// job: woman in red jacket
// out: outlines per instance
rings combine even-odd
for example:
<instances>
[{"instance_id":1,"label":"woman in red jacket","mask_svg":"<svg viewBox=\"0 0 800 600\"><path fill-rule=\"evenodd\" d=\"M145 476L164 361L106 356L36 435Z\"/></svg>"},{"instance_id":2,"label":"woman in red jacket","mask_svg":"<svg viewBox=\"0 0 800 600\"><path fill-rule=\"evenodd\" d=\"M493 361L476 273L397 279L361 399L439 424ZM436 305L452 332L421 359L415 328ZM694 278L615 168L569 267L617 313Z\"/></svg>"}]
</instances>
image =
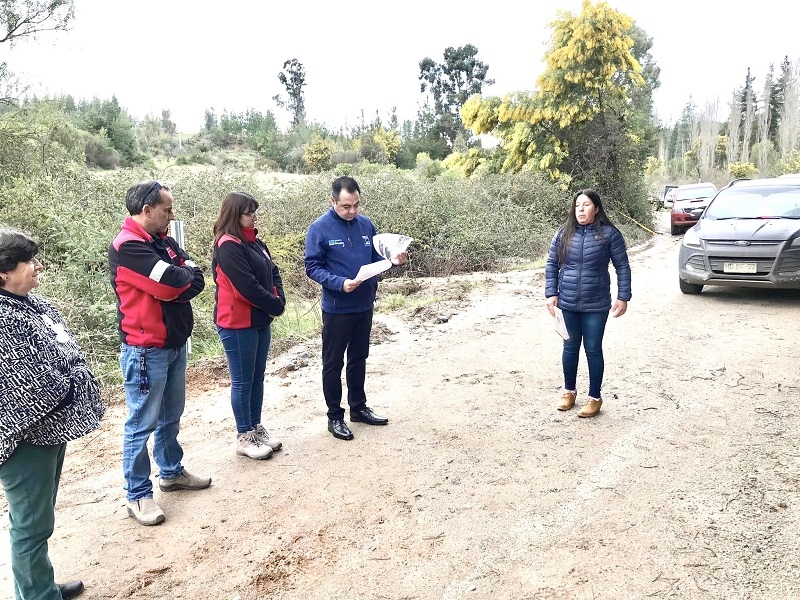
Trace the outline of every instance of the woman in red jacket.
<instances>
[{"instance_id":1,"label":"woman in red jacket","mask_svg":"<svg viewBox=\"0 0 800 600\"><path fill-rule=\"evenodd\" d=\"M241 192L231 192L224 198L214 229L215 241L212 263L213 278L216 285L214 319L225 351L231 378L231 402L237 429L237 454L256 459L265 459L282 446L281 440L271 437L261 422L266 362L271 339L271 321L284 312L285 296L278 268L273 262L265 243L258 239L256 226L258 203L251 195Z\"/></svg>"}]
</instances>

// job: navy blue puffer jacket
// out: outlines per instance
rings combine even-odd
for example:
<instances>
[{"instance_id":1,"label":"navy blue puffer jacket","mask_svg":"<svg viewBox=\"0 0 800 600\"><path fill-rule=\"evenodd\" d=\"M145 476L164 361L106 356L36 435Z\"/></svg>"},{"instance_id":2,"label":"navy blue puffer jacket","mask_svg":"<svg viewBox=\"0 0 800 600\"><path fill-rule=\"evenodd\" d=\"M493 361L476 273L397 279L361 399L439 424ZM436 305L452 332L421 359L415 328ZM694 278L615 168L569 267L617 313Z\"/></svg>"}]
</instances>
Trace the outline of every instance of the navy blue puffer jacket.
<instances>
[{"instance_id":1,"label":"navy blue puffer jacket","mask_svg":"<svg viewBox=\"0 0 800 600\"><path fill-rule=\"evenodd\" d=\"M593 223L586 226L578 225L563 264L559 264L558 255L558 247L564 228L559 229L552 241L545 270L546 280L545 297L558 296L558 306L563 310L582 312L596 312L609 311L611 307L609 263L613 263L617 277L617 298L628 302L631 298L631 272L624 240L622 234L613 226L605 225L602 229L603 236L600 240Z\"/></svg>"}]
</instances>

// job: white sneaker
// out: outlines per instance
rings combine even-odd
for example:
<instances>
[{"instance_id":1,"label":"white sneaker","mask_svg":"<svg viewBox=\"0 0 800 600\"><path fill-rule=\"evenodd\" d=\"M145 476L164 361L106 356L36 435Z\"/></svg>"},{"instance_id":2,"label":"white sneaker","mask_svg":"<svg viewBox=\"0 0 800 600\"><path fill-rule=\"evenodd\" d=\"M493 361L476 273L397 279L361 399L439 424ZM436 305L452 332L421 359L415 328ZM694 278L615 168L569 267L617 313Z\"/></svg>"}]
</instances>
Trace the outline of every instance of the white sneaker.
<instances>
[{"instance_id":1,"label":"white sneaker","mask_svg":"<svg viewBox=\"0 0 800 600\"><path fill-rule=\"evenodd\" d=\"M276 451L282 448L282 442L279 438L271 437L262 424L256 424L254 431L255 435L261 444L268 446L274 451Z\"/></svg>"},{"instance_id":2,"label":"white sneaker","mask_svg":"<svg viewBox=\"0 0 800 600\"><path fill-rule=\"evenodd\" d=\"M272 454L273 450L270 446L261 443L253 430L237 435L237 443L236 454L246 456L253 459L260 460L268 458Z\"/></svg>"},{"instance_id":3,"label":"white sneaker","mask_svg":"<svg viewBox=\"0 0 800 600\"><path fill-rule=\"evenodd\" d=\"M148 526L156 525L165 521L165 515L161 509L152 497L146 497L127 503L127 513L132 517L140 524Z\"/></svg>"}]
</instances>

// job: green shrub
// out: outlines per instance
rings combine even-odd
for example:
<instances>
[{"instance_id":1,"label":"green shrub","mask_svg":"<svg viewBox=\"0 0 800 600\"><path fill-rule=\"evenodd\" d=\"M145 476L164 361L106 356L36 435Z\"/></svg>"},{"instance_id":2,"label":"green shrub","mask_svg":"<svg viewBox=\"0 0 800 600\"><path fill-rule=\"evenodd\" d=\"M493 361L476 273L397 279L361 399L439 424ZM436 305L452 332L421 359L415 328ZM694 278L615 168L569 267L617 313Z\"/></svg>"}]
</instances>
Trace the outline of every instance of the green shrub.
<instances>
[{"instance_id":1,"label":"green shrub","mask_svg":"<svg viewBox=\"0 0 800 600\"><path fill-rule=\"evenodd\" d=\"M411 263L405 270L415 274L436 275L498 267L520 258L531 260L544 252L569 203L568 194L541 178L530 174L508 175L489 175L477 180L419 178L396 169L384 168L375 172L359 172L357 178L362 189L363 212L373 220L378 231L402 233L414 237ZM325 174L288 184L282 201L270 207L270 222L274 232L294 232L303 236L309 223L329 208L330 184L335 174ZM292 276L302 279L302 262L297 262L299 272Z\"/></svg>"},{"instance_id":2,"label":"green shrub","mask_svg":"<svg viewBox=\"0 0 800 600\"><path fill-rule=\"evenodd\" d=\"M795 149L788 153L788 155L780 162L780 170L781 174L796 173L800 173L800 150Z\"/></svg>"},{"instance_id":3,"label":"green shrub","mask_svg":"<svg viewBox=\"0 0 800 600\"><path fill-rule=\"evenodd\" d=\"M115 149L111 147L107 138L100 134L90 134L86 133L85 149L86 161L87 166L105 169L112 169L118 167L121 162L121 158L119 154Z\"/></svg>"},{"instance_id":4,"label":"green shrub","mask_svg":"<svg viewBox=\"0 0 800 600\"><path fill-rule=\"evenodd\" d=\"M40 241L45 269L41 293L54 301L88 353L96 371L106 382L119 379L116 309L107 267L107 249L126 215L123 199L128 188L139 180L158 178L174 191L176 217L185 223L186 249L206 274L206 288L193 302L196 317L193 339L197 349L219 349L213 319L214 286L210 269L214 224L222 197L235 189L253 194L260 203L259 230L281 270L293 318L276 330L289 337L314 325L313 311L320 287L305 276L303 254L307 226L329 208L330 186L334 173L285 179L210 167L170 168L159 174L138 168L95 173L73 163L62 163L51 172L29 170L25 176L6 177L0 189L0 223L28 231ZM555 230L569 209L570 193L534 174L498 175L488 174L476 179L420 177L394 168L363 164L356 175L362 188L363 212L373 220L379 232L394 232L414 236L409 265L394 270L412 275L443 275L480 269L497 269L537 260L545 253ZM613 218L621 213L646 224L642 212L650 213L633 202L607 200ZM620 222L630 241L642 231Z\"/></svg>"},{"instance_id":5,"label":"green shrub","mask_svg":"<svg viewBox=\"0 0 800 600\"><path fill-rule=\"evenodd\" d=\"M334 168L332 173L336 176L349 176L354 172L354 168L353 164L349 163L338 163Z\"/></svg>"}]
</instances>

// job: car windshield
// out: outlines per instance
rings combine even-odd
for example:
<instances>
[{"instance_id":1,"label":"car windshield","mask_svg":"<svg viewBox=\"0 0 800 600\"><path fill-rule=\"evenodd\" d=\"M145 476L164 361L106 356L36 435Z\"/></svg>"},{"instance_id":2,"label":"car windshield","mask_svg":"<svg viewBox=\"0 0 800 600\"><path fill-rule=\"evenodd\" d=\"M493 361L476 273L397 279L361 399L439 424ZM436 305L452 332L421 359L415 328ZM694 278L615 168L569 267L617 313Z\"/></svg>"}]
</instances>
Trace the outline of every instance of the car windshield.
<instances>
[{"instance_id":1,"label":"car windshield","mask_svg":"<svg viewBox=\"0 0 800 600\"><path fill-rule=\"evenodd\" d=\"M687 200L713 197L716 193L716 188L709 186L705 187L701 187L685 189L681 189L677 191L676 200Z\"/></svg>"},{"instance_id":2,"label":"car windshield","mask_svg":"<svg viewBox=\"0 0 800 600\"><path fill-rule=\"evenodd\" d=\"M705 214L705 218L712 219L749 219L772 218L800 218L800 185L779 186L741 188L733 187L720 193L708 208Z\"/></svg>"}]
</instances>

